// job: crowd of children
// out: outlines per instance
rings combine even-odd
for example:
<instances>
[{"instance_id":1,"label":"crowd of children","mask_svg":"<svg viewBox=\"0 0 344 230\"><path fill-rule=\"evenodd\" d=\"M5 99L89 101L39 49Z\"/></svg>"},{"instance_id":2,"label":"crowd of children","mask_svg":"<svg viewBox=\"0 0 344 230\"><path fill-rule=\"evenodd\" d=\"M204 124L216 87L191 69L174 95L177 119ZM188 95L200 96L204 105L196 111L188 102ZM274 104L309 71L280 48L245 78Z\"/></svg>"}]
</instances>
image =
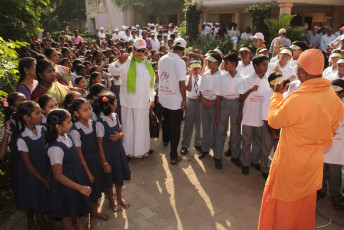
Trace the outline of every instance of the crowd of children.
<instances>
[{"instance_id":1,"label":"crowd of children","mask_svg":"<svg viewBox=\"0 0 344 230\"><path fill-rule=\"evenodd\" d=\"M122 144L124 136L121 124L121 104L119 100L121 81L121 72L109 71L118 62L121 55L132 53L134 40L142 37L146 42L147 49L142 51L155 73L155 81L154 88L156 92L154 112L162 121L162 107L159 102L159 80L164 76L158 71L160 58L172 51L174 39L179 36L174 30L164 31L160 27L150 26L146 28L125 28L119 33L118 29L109 40L101 39L102 50L95 42L89 43L82 41L75 43L62 33L59 42L46 41L40 46L33 45L24 52L27 57L22 58L19 63L20 78L16 86L16 91L1 101L4 107L5 121L2 131L2 139L0 147L0 158L4 156L8 146L11 152L12 184L16 202L19 207L26 211L29 229L36 229L33 218L34 212L40 229L56 229L55 218L62 218L63 229L81 229L79 216L91 213L88 228L93 229L95 218L106 220L110 217L98 211L98 200L104 192L109 200L109 208L115 212L122 211L118 205L127 208L131 205L123 199L122 192L123 181L130 180L131 175L126 151ZM263 44L264 36L259 32L253 38L255 46L242 45L238 51L231 49L228 53L220 46L204 55L197 49L190 49L184 59L186 67L186 107L180 154L186 155L193 135L195 149L199 151L198 159L204 159L213 149L215 168L221 169L227 131L230 130L228 149L224 156L230 156L233 163L242 168L242 175L249 175L250 165L261 171L265 180L269 177L270 156L278 143L280 131L272 128L268 122L268 114L271 96L276 85L284 81L290 86L282 96L286 97L302 86L297 77L297 60L300 54L307 49L303 41L294 41L290 47L279 47L280 52L273 59L269 58L268 51ZM325 156L323 189L318 193L318 198L325 197L328 177L331 194L335 209L344 209L340 193L341 185L341 167L344 158L339 154L342 150L343 123L337 130L334 142L326 151ZM324 72L324 77L332 81L332 87L341 99L344 95L344 59L340 50L333 50L329 60L330 65ZM49 227L45 224L44 215L48 215Z\"/></svg>"}]
</instances>

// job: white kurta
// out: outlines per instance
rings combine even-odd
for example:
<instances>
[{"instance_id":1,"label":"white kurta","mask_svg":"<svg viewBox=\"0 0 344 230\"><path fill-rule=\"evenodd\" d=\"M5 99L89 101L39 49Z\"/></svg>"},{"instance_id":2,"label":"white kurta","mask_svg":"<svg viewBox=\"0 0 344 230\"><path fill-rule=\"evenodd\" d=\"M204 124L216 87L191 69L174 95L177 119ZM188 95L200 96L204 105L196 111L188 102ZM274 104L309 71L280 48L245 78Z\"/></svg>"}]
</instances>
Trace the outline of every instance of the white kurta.
<instances>
[{"instance_id":1,"label":"white kurta","mask_svg":"<svg viewBox=\"0 0 344 230\"><path fill-rule=\"evenodd\" d=\"M120 90L121 115L123 131L125 135L124 142L123 144L127 155L131 157L140 158L146 156L146 155L150 148L149 118L149 102L154 100L155 93L154 88L150 89L151 78L145 61L141 63L136 63L136 93L131 93L127 91L127 75L131 61L131 57L122 65L118 62L111 64L108 71L112 74L112 72L119 71L122 82Z\"/></svg>"}]
</instances>

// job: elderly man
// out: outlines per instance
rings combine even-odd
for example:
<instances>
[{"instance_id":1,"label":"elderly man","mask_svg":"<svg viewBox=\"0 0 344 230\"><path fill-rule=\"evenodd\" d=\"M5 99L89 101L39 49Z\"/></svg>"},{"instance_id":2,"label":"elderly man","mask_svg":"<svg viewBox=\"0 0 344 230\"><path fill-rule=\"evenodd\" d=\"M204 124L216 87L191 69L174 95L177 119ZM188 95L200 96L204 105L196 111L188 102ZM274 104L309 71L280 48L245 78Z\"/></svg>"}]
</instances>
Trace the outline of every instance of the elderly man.
<instances>
[{"instance_id":1,"label":"elderly man","mask_svg":"<svg viewBox=\"0 0 344 230\"><path fill-rule=\"evenodd\" d=\"M272 55L272 56L276 56L280 51L279 48L280 46L289 47L291 46L291 41L286 36L286 29L282 28L281 28L278 33L279 37L276 37L276 38L272 40L269 51Z\"/></svg>"},{"instance_id":2,"label":"elderly man","mask_svg":"<svg viewBox=\"0 0 344 230\"><path fill-rule=\"evenodd\" d=\"M314 48L319 48L320 46L321 39L321 35L317 33L319 32L318 31L319 27L315 25L312 29L311 33L309 33L309 35L311 43L311 47Z\"/></svg>"},{"instance_id":3,"label":"elderly man","mask_svg":"<svg viewBox=\"0 0 344 230\"><path fill-rule=\"evenodd\" d=\"M315 214L317 190L322 187L323 159L324 149L332 143L334 133L339 124L344 111L342 103L334 91L330 88L331 82L321 77L324 67L324 58L320 50L310 49L302 53L298 60L297 74L302 84L301 88L283 100L282 95L288 86L284 81L276 85L271 99L271 103L268 115L268 124L275 129L281 129L280 140L270 168L270 172L263 195L258 230L264 230L309 230L315 228Z\"/></svg>"},{"instance_id":4,"label":"elderly man","mask_svg":"<svg viewBox=\"0 0 344 230\"><path fill-rule=\"evenodd\" d=\"M124 139L124 147L128 157L141 158L147 156L150 149L149 117L149 108L154 106L154 96L155 98L154 85L155 80L153 66L145 59L146 43L143 39L136 39L133 46L133 54L129 58L129 54L121 54L118 61L110 65L109 72L114 76L119 70L122 81L120 92L121 114L123 130L126 136Z\"/></svg>"}]
</instances>

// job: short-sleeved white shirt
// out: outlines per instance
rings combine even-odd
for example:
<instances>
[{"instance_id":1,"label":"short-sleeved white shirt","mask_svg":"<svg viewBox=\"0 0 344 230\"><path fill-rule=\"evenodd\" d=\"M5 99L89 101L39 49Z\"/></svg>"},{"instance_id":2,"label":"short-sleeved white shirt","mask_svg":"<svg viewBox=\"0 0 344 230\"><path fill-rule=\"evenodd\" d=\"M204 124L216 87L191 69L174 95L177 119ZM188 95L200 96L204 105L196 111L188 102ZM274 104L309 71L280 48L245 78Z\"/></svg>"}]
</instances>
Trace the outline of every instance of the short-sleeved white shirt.
<instances>
[{"instance_id":1,"label":"short-sleeved white shirt","mask_svg":"<svg viewBox=\"0 0 344 230\"><path fill-rule=\"evenodd\" d=\"M327 67L324 71L322 76L324 76L322 77L331 81L335 79L338 75L338 69L334 69L332 68L334 67L331 66Z\"/></svg>"},{"instance_id":2,"label":"short-sleeved white shirt","mask_svg":"<svg viewBox=\"0 0 344 230\"><path fill-rule=\"evenodd\" d=\"M112 118L111 120L108 116L106 116L102 113L101 112L99 118L106 122L110 127L113 127L117 125L118 115L115 113L113 113L111 114ZM97 132L96 130L97 136L98 137L104 137L105 133L105 129L103 124L99 122L98 123L96 126ZM122 128L121 124L119 122L119 128Z\"/></svg>"},{"instance_id":3,"label":"short-sleeved white shirt","mask_svg":"<svg viewBox=\"0 0 344 230\"><path fill-rule=\"evenodd\" d=\"M239 72L236 73L234 77L233 77L226 71L224 71L220 77L217 89L216 90L216 94L219 96L221 96L227 99L235 99L239 98L239 94L238 90L240 82L242 78L242 77Z\"/></svg>"},{"instance_id":4,"label":"short-sleeved white shirt","mask_svg":"<svg viewBox=\"0 0 344 230\"><path fill-rule=\"evenodd\" d=\"M45 127L41 125L36 125L37 135L37 137L29 128L25 127L24 131L21 133L22 137L28 137L32 140L38 140L42 135L42 129L45 129ZM28 147L25 141L20 137L19 137L17 141L18 152L19 151L26 152L30 152L29 151Z\"/></svg>"},{"instance_id":5,"label":"short-sleeved white shirt","mask_svg":"<svg viewBox=\"0 0 344 230\"><path fill-rule=\"evenodd\" d=\"M251 60L250 63L246 65L241 61L240 62L239 60L238 65L236 69L242 77L245 77L249 75L253 72L255 71Z\"/></svg>"},{"instance_id":6,"label":"short-sleeved white shirt","mask_svg":"<svg viewBox=\"0 0 344 230\"><path fill-rule=\"evenodd\" d=\"M268 119L268 115L269 109L271 102L271 97L273 93L273 91L270 87L270 91L268 90L267 89L267 93L263 103L262 112L262 119L263 121L267 121Z\"/></svg>"},{"instance_id":7,"label":"short-sleeved white shirt","mask_svg":"<svg viewBox=\"0 0 344 230\"><path fill-rule=\"evenodd\" d=\"M86 135L91 133L92 131L93 133L92 120L89 120L88 123L88 127L87 127L80 122L79 121L74 124L77 129L82 129L83 131ZM73 129L70 131L70 135L76 147L81 147L82 143L81 142L81 136L79 132L77 130ZM96 133L99 132L101 124L98 122L96 122Z\"/></svg>"},{"instance_id":8,"label":"short-sleeved white shirt","mask_svg":"<svg viewBox=\"0 0 344 230\"><path fill-rule=\"evenodd\" d=\"M200 88L200 92L201 92L203 97L208 100L216 100L217 94L216 95L217 90L217 86L221 76L221 71L219 70L213 74L209 71L203 74L201 83Z\"/></svg>"},{"instance_id":9,"label":"short-sleeved white shirt","mask_svg":"<svg viewBox=\"0 0 344 230\"><path fill-rule=\"evenodd\" d=\"M57 146L51 146L48 150L48 154L50 161L51 165L60 164L62 164L64 156L64 152L63 149ZM70 139L66 134L63 136L59 135L57 139L57 142L63 143L69 148L71 148L73 145L72 139Z\"/></svg>"},{"instance_id":10,"label":"short-sleeved white shirt","mask_svg":"<svg viewBox=\"0 0 344 230\"><path fill-rule=\"evenodd\" d=\"M181 109L182 96L180 91L179 84L180 81L186 81L186 66L185 62L181 59L179 55L175 53L169 53L163 56L159 61L158 65L159 81L159 99L162 106L168 109L173 110L177 110Z\"/></svg>"},{"instance_id":11,"label":"short-sleeved white shirt","mask_svg":"<svg viewBox=\"0 0 344 230\"><path fill-rule=\"evenodd\" d=\"M119 40L123 37L119 34L114 33L112 36L112 40L115 41L115 40Z\"/></svg>"},{"instance_id":12,"label":"short-sleeved white shirt","mask_svg":"<svg viewBox=\"0 0 344 230\"><path fill-rule=\"evenodd\" d=\"M274 63L270 63L268 66L268 69L266 73L267 78L268 76L274 72L273 69L275 66L279 66L278 67L282 73L283 76L285 80L289 79L290 76L295 75L296 77L296 73L295 68L292 67L289 63L289 62L283 66L282 67L279 63L279 61L278 61Z\"/></svg>"},{"instance_id":13,"label":"short-sleeved white shirt","mask_svg":"<svg viewBox=\"0 0 344 230\"><path fill-rule=\"evenodd\" d=\"M186 91L186 96L189 98L193 99L197 99L200 94L200 90L201 78L200 76L196 77L197 76L192 76L192 87L190 91ZM187 76L186 85L187 85L189 81L190 75Z\"/></svg>"},{"instance_id":14,"label":"short-sleeved white shirt","mask_svg":"<svg viewBox=\"0 0 344 230\"><path fill-rule=\"evenodd\" d=\"M259 85L258 90L249 94L244 103L242 124L244 125L258 127L262 126L264 124L261 116L263 103L268 90L270 89L268 81L266 77L260 78L255 72L248 76L243 78L239 87L239 93L242 94L246 93L253 85Z\"/></svg>"},{"instance_id":15,"label":"short-sleeved white shirt","mask_svg":"<svg viewBox=\"0 0 344 230\"><path fill-rule=\"evenodd\" d=\"M332 144L327 148L324 151L324 163L344 165L344 153L343 155L344 147L344 116L342 116L341 121L335 133Z\"/></svg>"}]
</instances>

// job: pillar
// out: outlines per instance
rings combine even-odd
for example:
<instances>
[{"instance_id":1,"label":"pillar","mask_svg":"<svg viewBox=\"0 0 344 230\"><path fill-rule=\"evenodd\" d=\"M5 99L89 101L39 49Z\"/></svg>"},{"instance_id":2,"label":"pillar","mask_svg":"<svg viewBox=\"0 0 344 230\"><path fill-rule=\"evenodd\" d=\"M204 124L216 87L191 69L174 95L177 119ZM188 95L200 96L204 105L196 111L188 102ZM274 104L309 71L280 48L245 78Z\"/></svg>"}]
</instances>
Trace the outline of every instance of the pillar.
<instances>
[{"instance_id":1,"label":"pillar","mask_svg":"<svg viewBox=\"0 0 344 230\"><path fill-rule=\"evenodd\" d=\"M127 10L126 13L126 26L130 27L134 25L134 14L133 10Z\"/></svg>"},{"instance_id":2,"label":"pillar","mask_svg":"<svg viewBox=\"0 0 344 230\"><path fill-rule=\"evenodd\" d=\"M237 23L239 29L240 28L242 32L243 29L241 25L241 10L239 9L235 9L235 21L233 22Z\"/></svg>"},{"instance_id":3,"label":"pillar","mask_svg":"<svg viewBox=\"0 0 344 230\"><path fill-rule=\"evenodd\" d=\"M340 19L343 8L341 7L333 7L332 16L333 14L332 21L332 25L331 25L332 27L334 32L336 32L339 28L341 24Z\"/></svg>"},{"instance_id":4,"label":"pillar","mask_svg":"<svg viewBox=\"0 0 344 230\"><path fill-rule=\"evenodd\" d=\"M184 15L182 14L185 14L181 11L178 11L177 16L177 22L178 26L182 23L184 19Z\"/></svg>"},{"instance_id":5,"label":"pillar","mask_svg":"<svg viewBox=\"0 0 344 230\"><path fill-rule=\"evenodd\" d=\"M291 11L293 4L292 2L281 2L279 3L280 11L280 16L284 15L285 14L291 14Z\"/></svg>"}]
</instances>

